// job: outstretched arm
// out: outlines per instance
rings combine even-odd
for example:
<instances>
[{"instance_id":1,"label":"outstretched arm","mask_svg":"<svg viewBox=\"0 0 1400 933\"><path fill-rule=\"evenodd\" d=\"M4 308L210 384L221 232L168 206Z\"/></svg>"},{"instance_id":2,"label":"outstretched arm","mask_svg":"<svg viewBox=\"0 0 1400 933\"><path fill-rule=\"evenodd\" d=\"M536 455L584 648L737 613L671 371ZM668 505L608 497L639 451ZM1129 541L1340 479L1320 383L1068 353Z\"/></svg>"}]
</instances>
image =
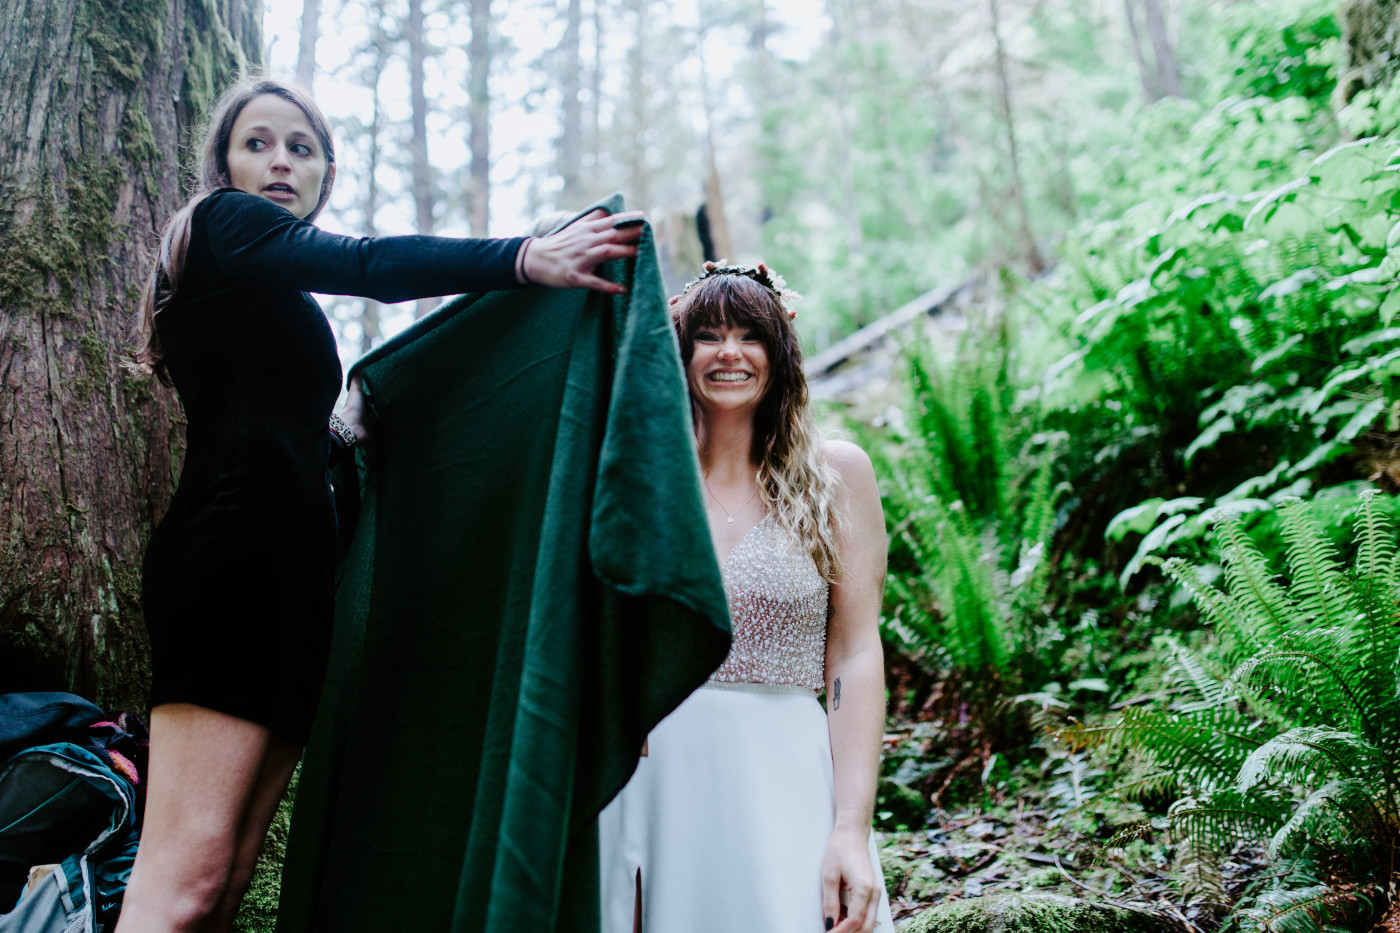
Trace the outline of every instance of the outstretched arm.
<instances>
[{"instance_id":1,"label":"outstretched arm","mask_svg":"<svg viewBox=\"0 0 1400 933\"><path fill-rule=\"evenodd\" d=\"M887 547L882 507L872 465L862 449L843 441L827 444L827 461L840 475L836 504L843 521L838 540L844 576L831 589L831 608L826 653L827 705L835 781L836 823L822 865L823 912L839 933L868 933L875 925L881 887L867 849L871 830L885 712L884 666L878 624L885 576ZM840 890L848 891L847 918L840 919Z\"/></svg>"},{"instance_id":2,"label":"outstretched arm","mask_svg":"<svg viewBox=\"0 0 1400 933\"><path fill-rule=\"evenodd\" d=\"M469 292L513 288L530 281L557 287L588 287L616 293L623 289L592 274L596 266L607 260L635 254L641 226L615 227L615 221L641 216L635 213L609 217L599 211L545 238L475 239L427 236L355 238L329 233L259 196L223 188L209 195L195 210L205 226L215 260L226 274L304 291L363 296L388 302Z\"/></svg>"}]
</instances>

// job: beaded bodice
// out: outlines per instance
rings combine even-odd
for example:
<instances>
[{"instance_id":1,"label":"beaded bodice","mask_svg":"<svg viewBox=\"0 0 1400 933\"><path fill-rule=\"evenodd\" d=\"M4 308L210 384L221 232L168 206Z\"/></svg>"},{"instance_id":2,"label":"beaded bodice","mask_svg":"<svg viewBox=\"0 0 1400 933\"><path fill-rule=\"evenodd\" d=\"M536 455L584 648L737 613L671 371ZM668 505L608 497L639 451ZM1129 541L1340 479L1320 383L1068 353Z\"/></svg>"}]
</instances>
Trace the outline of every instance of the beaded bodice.
<instances>
[{"instance_id":1,"label":"beaded bodice","mask_svg":"<svg viewBox=\"0 0 1400 933\"><path fill-rule=\"evenodd\" d=\"M722 570L733 629L732 647L725 661L710 677L710 683L754 683L801 686L820 694L825 688L824 667L830 589L809 553L795 544L767 515L734 547Z\"/></svg>"}]
</instances>

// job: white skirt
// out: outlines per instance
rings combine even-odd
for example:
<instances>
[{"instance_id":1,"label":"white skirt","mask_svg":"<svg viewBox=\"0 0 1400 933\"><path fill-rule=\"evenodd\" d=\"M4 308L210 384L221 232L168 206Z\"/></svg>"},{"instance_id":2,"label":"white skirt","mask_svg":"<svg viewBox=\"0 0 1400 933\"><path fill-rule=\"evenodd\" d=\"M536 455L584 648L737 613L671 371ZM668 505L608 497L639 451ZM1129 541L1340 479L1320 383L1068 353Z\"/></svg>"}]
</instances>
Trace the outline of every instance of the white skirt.
<instances>
[{"instance_id":1,"label":"white skirt","mask_svg":"<svg viewBox=\"0 0 1400 933\"><path fill-rule=\"evenodd\" d=\"M826 712L808 689L728 683L700 688L650 733L647 752L630 782L599 816L603 933L633 933L637 874L641 871L642 933L822 933L825 928L821 897L820 867L834 824L833 770ZM880 893L877 933L894 933L873 836L868 845Z\"/></svg>"}]
</instances>

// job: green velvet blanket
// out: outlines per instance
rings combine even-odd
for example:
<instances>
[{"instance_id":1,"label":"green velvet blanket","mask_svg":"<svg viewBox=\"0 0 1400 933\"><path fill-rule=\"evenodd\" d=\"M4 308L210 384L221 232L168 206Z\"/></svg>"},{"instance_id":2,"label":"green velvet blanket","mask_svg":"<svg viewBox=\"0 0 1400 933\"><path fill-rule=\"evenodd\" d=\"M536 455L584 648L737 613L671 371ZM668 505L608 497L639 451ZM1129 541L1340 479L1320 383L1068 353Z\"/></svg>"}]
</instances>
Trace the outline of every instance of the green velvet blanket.
<instances>
[{"instance_id":1,"label":"green velvet blanket","mask_svg":"<svg viewBox=\"0 0 1400 933\"><path fill-rule=\"evenodd\" d=\"M726 600L707 528L683 376L649 230L636 260L607 263L599 273L631 288L626 297L538 288L457 298L355 364L380 418L372 466L337 483L344 550L330 675L300 781L284 874L278 933L422 930L500 933L598 930L597 813L631 776L647 732L721 664L730 643ZM616 196L601 206L615 213L622 205Z\"/></svg>"}]
</instances>

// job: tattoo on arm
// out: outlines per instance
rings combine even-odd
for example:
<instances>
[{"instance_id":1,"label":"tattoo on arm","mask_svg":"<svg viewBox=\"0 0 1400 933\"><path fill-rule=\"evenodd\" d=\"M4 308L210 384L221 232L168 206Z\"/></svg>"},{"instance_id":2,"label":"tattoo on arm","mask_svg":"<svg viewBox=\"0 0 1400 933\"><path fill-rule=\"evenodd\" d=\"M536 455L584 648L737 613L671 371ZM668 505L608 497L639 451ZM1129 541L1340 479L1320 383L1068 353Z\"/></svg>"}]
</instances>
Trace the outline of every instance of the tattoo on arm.
<instances>
[{"instance_id":1,"label":"tattoo on arm","mask_svg":"<svg viewBox=\"0 0 1400 933\"><path fill-rule=\"evenodd\" d=\"M841 698L841 682L839 676L834 682L833 703L832 701L833 710L839 709Z\"/></svg>"}]
</instances>

